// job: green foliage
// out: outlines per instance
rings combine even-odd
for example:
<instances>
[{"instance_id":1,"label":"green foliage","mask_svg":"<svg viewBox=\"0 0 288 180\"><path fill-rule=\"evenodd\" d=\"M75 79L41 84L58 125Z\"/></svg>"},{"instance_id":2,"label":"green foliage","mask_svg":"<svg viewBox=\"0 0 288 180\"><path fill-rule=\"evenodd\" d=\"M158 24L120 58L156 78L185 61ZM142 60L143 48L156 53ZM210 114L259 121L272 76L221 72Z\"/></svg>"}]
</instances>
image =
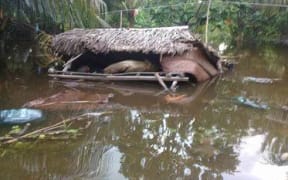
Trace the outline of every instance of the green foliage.
<instances>
[{"instance_id":1,"label":"green foliage","mask_svg":"<svg viewBox=\"0 0 288 180\"><path fill-rule=\"evenodd\" d=\"M288 12L286 8L274 6L263 6L262 3L281 3L277 1L270 1L258 3L250 3L243 0L237 1L213 0L210 10L209 25L209 37L210 43L217 42L215 43L224 42L231 43L236 45L240 45L244 42L256 42L260 44L264 42L278 41L282 36L287 36L286 30L288 26L288 20L287 22ZM136 19L136 27L152 27L165 26L188 25L194 33L205 34L207 6L207 1L178 0L158 1L148 0L145 6L140 12ZM281 1L282 3L287 4L287 2Z\"/></svg>"},{"instance_id":2,"label":"green foliage","mask_svg":"<svg viewBox=\"0 0 288 180\"><path fill-rule=\"evenodd\" d=\"M152 8L151 8L140 10L139 16L137 18L137 24L140 26L146 26L150 27L159 26L167 26L188 25L193 26L195 22L197 16L195 16L201 5L200 3L196 2L194 3L190 1L184 2L178 2L178 3L174 1L169 2L168 5L160 5L151 0L147 3L146 7L154 7ZM201 20L201 17L198 19Z\"/></svg>"},{"instance_id":3,"label":"green foliage","mask_svg":"<svg viewBox=\"0 0 288 180\"><path fill-rule=\"evenodd\" d=\"M287 25L286 21L288 13L285 9L274 7L265 7L242 3L237 4L227 4L223 5L222 1L214 1L211 11L210 24L209 24L211 32L219 32L214 34L222 36L225 34L229 36L220 38L225 40L229 40L238 45L244 42L256 42L261 43L266 41L279 40L281 35L285 33L285 30L279 31L279 29L286 29Z\"/></svg>"},{"instance_id":4,"label":"green foliage","mask_svg":"<svg viewBox=\"0 0 288 180\"><path fill-rule=\"evenodd\" d=\"M24 23L35 25L37 24L40 25L40 29L48 29L52 27L50 26L56 25L63 30L70 29L74 27L89 28L98 27L109 26L104 20L107 7L103 0L2 0L0 6L0 10L4 11L4 15Z\"/></svg>"},{"instance_id":5,"label":"green foliage","mask_svg":"<svg viewBox=\"0 0 288 180\"><path fill-rule=\"evenodd\" d=\"M34 26L39 25L41 29L54 29L56 27L62 30L67 30L76 27L86 28L103 27L119 27L121 19L120 16L122 9L122 27L148 27L171 26L188 25L194 33L204 34L205 32L207 5L208 1L188 0L142 0L123 0L119 1L107 0L80 0L1 0L0 5L0 9L5 13L3 14ZM228 1L224 0L213 0L210 10L209 25L209 43L220 42L232 43L236 45L240 45L244 42L256 42L260 43L273 40L277 40L288 35L287 31L288 23L288 12L286 7L274 6L266 5L271 4L287 5L287 1L273 0L254 1L240 0L232 0ZM131 15L132 9L138 9L139 13L135 18Z\"/></svg>"}]
</instances>

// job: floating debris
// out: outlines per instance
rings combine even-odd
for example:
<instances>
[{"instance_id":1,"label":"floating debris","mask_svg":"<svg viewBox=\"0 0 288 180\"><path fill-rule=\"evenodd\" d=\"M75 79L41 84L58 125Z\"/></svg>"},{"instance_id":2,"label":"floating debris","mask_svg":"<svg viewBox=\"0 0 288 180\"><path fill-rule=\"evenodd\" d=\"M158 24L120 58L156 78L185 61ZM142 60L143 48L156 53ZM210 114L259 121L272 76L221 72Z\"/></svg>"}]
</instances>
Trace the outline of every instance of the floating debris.
<instances>
[{"instance_id":1,"label":"floating debris","mask_svg":"<svg viewBox=\"0 0 288 180\"><path fill-rule=\"evenodd\" d=\"M180 95L173 95L167 94L164 98L165 102L170 103L179 103L180 101L185 99L186 97L187 99L187 95L184 94Z\"/></svg>"},{"instance_id":2,"label":"floating debris","mask_svg":"<svg viewBox=\"0 0 288 180\"><path fill-rule=\"evenodd\" d=\"M84 92L77 90L65 90L53 95L48 97L40 98L30 101L23 105L23 107L34 108L49 110L63 110L68 109L73 110L94 109L100 105L103 104L107 104L109 101L114 95L112 94L100 94L92 92Z\"/></svg>"},{"instance_id":3,"label":"floating debris","mask_svg":"<svg viewBox=\"0 0 288 180\"><path fill-rule=\"evenodd\" d=\"M281 154L280 159L282 162L287 162L288 160L288 152L284 152L286 153Z\"/></svg>"},{"instance_id":4,"label":"floating debris","mask_svg":"<svg viewBox=\"0 0 288 180\"><path fill-rule=\"evenodd\" d=\"M249 77L244 77L242 81L243 83L252 82L262 84L271 84L275 82L279 81L282 79L272 78L255 77L247 76Z\"/></svg>"},{"instance_id":5,"label":"floating debris","mask_svg":"<svg viewBox=\"0 0 288 180\"><path fill-rule=\"evenodd\" d=\"M28 130L31 125L30 123L26 123L24 127L22 128L18 125L13 125L11 129L8 134L10 136L14 137L23 135Z\"/></svg>"},{"instance_id":6,"label":"floating debris","mask_svg":"<svg viewBox=\"0 0 288 180\"><path fill-rule=\"evenodd\" d=\"M287 111L288 113L288 106L283 106L280 108L284 111Z\"/></svg>"},{"instance_id":7,"label":"floating debris","mask_svg":"<svg viewBox=\"0 0 288 180\"><path fill-rule=\"evenodd\" d=\"M33 121L39 120L43 120L43 114L41 110L33 109L22 108L20 109L15 109L1 110L0 113L0 124L21 124Z\"/></svg>"},{"instance_id":8,"label":"floating debris","mask_svg":"<svg viewBox=\"0 0 288 180\"><path fill-rule=\"evenodd\" d=\"M267 110L271 108L266 104L262 103L259 103L257 102L242 96L236 96L238 97L234 97L233 100L237 102L236 103L250 107L258 109Z\"/></svg>"},{"instance_id":9,"label":"floating debris","mask_svg":"<svg viewBox=\"0 0 288 180\"><path fill-rule=\"evenodd\" d=\"M23 141L24 140L31 140L29 141L38 140L65 140L74 139L82 135L84 130L88 129L92 123L91 120L87 114L84 114L77 116L62 120L62 121L51 125L28 132L27 130L30 125L29 123L27 124L22 128L19 126L13 126L10 132L0 138L0 146L14 143ZM101 114L105 114L105 111L104 113Z\"/></svg>"}]
</instances>

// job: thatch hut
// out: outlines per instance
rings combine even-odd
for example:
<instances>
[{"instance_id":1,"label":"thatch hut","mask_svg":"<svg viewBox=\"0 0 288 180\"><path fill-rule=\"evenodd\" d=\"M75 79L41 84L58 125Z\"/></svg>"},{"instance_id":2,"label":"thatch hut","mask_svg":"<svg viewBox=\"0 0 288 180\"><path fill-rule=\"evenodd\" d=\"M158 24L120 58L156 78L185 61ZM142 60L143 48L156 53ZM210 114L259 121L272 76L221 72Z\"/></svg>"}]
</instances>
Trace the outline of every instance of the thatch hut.
<instances>
[{"instance_id":1,"label":"thatch hut","mask_svg":"<svg viewBox=\"0 0 288 180\"><path fill-rule=\"evenodd\" d=\"M219 58L215 52L207 47L189 31L188 27L168 27L162 28L134 29L76 29L59 34L54 37L52 41L52 48L53 52L67 60L63 71L68 71L78 72L78 74L68 74L72 77L78 78L82 75L86 75L87 72L94 76L85 79L95 80L95 74L104 74L108 76L101 76L101 78L110 77L108 80L117 80L122 78L111 78L108 74L122 74L126 75L132 72L137 71L136 75L147 75L150 73L138 74L144 71L160 72L160 76L166 73L174 73L182 74L186 79L193 80L197 82L204 81L218 74L219 70L218 65ZM124 64L118 63L128 60L134 62L143 62L153 65L153 70L148 68L144 69L126 67L127 63L125 64L125 68L118 68ZM63 77L66 75L58 72L52 76L56 77ZM141 76L137 78L125 78L122 80L141 80ZM169 78L161 78L165 80L169 81ZM144 77L142 80L150 80ZM170 82L176 79L170 78Z\"/></svg>"}]
</instances>

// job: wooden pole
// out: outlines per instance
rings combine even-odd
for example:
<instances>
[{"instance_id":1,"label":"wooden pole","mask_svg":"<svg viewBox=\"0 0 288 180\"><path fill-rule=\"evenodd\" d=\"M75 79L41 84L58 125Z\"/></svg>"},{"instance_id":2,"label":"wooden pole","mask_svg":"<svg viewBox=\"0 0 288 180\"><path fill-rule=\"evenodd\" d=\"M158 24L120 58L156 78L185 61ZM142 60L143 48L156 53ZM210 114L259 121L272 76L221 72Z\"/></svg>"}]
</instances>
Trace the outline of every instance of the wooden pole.
<instances>
[{"instance_id":1,"label":"wooden pole","mask_svg":"<svg viewBox=\"0 0 288 180\"><path fill-rule=\"evenodd\" d=\"M120 14L120 28L122 28L123 15L123 11L121 9Z\"/></svg>"},{"instance_id":2,"label":"wooden pole","mask_svg":"<svg viewBox=\"0 0 288 180\"><path fill-rule=\"evenodd\" d=\"M71 66L72 62L79 58L83 53L82 53L78 55L74 57L73 57L69 60L62 66L64 67L63 70L64 72L68 71L68 70Z\"/></svg>"},{"instance_id":3,"label":"wooden pole","mask_svg":"<svg viewBox=\"0 0 288 180\"><path fill-rule=\"evenodd\" d=\"M206 22L205 37L205 42L207 45L208 41L208 32L209 18L210 14L211 0L209 0L208 3L207 11L206 18Z\"/></svg>"},{"instance_id":4,"label":"wooden pole","mask_svg":"<svg viewBox=\"0 0 288 180\"><path fill-rule=\"evenodd\" d=\"M159 83L164 89L165 91L169 91L169 89L166 85L162 78L160 77L159 73L155 73L155 77L156 77Z\"/></svg>"},{"instance_id":5,"label":"wooden pole","mask_svg":"<svg viewBox=\"0 0 288 180\"><path fill-rule=\"evenodd\" d=\"M178 81L174 80L171 85L170 88L172 92L175 92L176 91L176 87L178 83Z\"/></svg>"},{"instance_id":6,"label":"wooden pole","mask_svg":"<svg viewBox=\"0 0 288 180\"><path fill-rule=\"evenodd\" d=\"M160 83L161 80L162 82L167 81L171 81L188 82L190 78L186 77L181 77L177 76L173 77L162 76L162 78L157 72L157 75L151 76L140 76L130 75L124 76L112 75L101 75L97 76L93 75L90 76L86 75L77 75L59 74L54 74L50 73L52 74L48 74L49 77L67 79L78 79L96 81L139 81L157 81ZM159 77L160 77L160 81L159 81Z\"/></svg>"}]
</instances>

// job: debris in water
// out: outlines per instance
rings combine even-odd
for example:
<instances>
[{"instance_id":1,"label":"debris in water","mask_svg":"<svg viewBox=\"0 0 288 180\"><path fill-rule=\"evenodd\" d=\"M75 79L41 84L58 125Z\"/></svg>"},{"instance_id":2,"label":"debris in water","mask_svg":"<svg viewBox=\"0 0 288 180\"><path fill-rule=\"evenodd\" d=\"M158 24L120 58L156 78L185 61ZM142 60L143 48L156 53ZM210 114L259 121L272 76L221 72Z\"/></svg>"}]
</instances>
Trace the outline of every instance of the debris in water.
<instances>
[{"instance_id":1,"label":"debris in water","mask_svg":"<svg viewBox=\"0 0 288 180\"><path fill-rule=\"evenodd\" d=\"M234 97L233 100L237 102L236 103L250 107L258 109L266 110L270 109L268 105L267 104L259 103L245 97L241 96L236 96L238 97Z\"/></svg>"},{"instance_id":2,"label":"debris in water","mask_svg":"<svg viewBox=\"0 0 288 180\"><path fill-rule=\"evenodd\" d=\"M9 134L9 135L14 137L23 135L28 130L31 125L32 124L29 123L25 124L26 125L22 128L18 125L16 125L12 126L12 127L8 134Z\"/></svg>"},{"instance_id":3,"label":"debris in water","mask_svg":"<svg viewBox=\"0 0 288 180\"><path fill-rule=\"evenodd\" d=\"M51 96L43 98L39 98L31 101L23 105L23 107L34 108L49 110L63 110L68 109L72 110L95 109L95 107L97 107L102 104L107 104L109 101L114 95L112 94L100 94L93 92L84 92L76 90L65 90Z\"/></svg>"},{"instance_id":4,"label":"debris in water","mask_svg":"<svg viewBox=\"0 0 288 180\"><path fill-rule=\"evenodd\" d=\"M16 109L0 110L0 124L20 124L43 119L43 114L41 110L33 109L22 108L20 109Z\"/></svg>"},{"instance_id":5,"label":"debris in water","mask_svg":"<svg viewBox=\"0 0 288 180\"><path fill-rule=\"evenodd\" d=\"M178 103L182 100L188 97L187 96L187 95L184 94L180 95L171 95L169 94L165 96L164 99L167 103Z\"/></svg>"},{"instance_id":6,"label":"debris in water","mask_svg":"<svg viewBox=\"0 0 288 180\"><path fill-rule=\"evenodd\" d=\"M22 143L23 140L65 140L74 139L82 135L83 131L84 131L90 127L91 123L91 121L88 115L83 114L78 116L77 116L62 120L62 121L46 127L41 127L38 129L29 132L26 130L30 127L30 123L28 123L22 128L18 125L12 127L11 131L4 135L5 136L0 137L0 146L2 145L16 143Z\"/></svg>"},{"instance_id":7,"label":"debris in water","mask_svg":"<svg viewBox=\"0 0 288 180\"><path fill-rule=\"evenodd\" d=\"M271 84L277 81L279 81L282 79L273 78L275 79L271 78L263 78L255 77L247 76L249 77L244 77L242 81L243 83L250 82L258 83L263 84Z\"/></svg>"},{"instance_id":8,"label":"debris in water","mask_svg":"<svg viewBox=\"0 0 288 180\"><path fill-rule=\"evenodd\" d=\"M283 162L287 162L288 160L288 152L283 153L280 157L280 160Z\"/></svg>"},{"instance_id":9,"label":"debris in water","mask_svg":"<svg viewBox=\"0 0 288 180\"><path fill-rule=\"evenodd\" d=\"M285 111L288 111L288 106L282 106L281 109Z\"/></svg>"}]
</instances>

